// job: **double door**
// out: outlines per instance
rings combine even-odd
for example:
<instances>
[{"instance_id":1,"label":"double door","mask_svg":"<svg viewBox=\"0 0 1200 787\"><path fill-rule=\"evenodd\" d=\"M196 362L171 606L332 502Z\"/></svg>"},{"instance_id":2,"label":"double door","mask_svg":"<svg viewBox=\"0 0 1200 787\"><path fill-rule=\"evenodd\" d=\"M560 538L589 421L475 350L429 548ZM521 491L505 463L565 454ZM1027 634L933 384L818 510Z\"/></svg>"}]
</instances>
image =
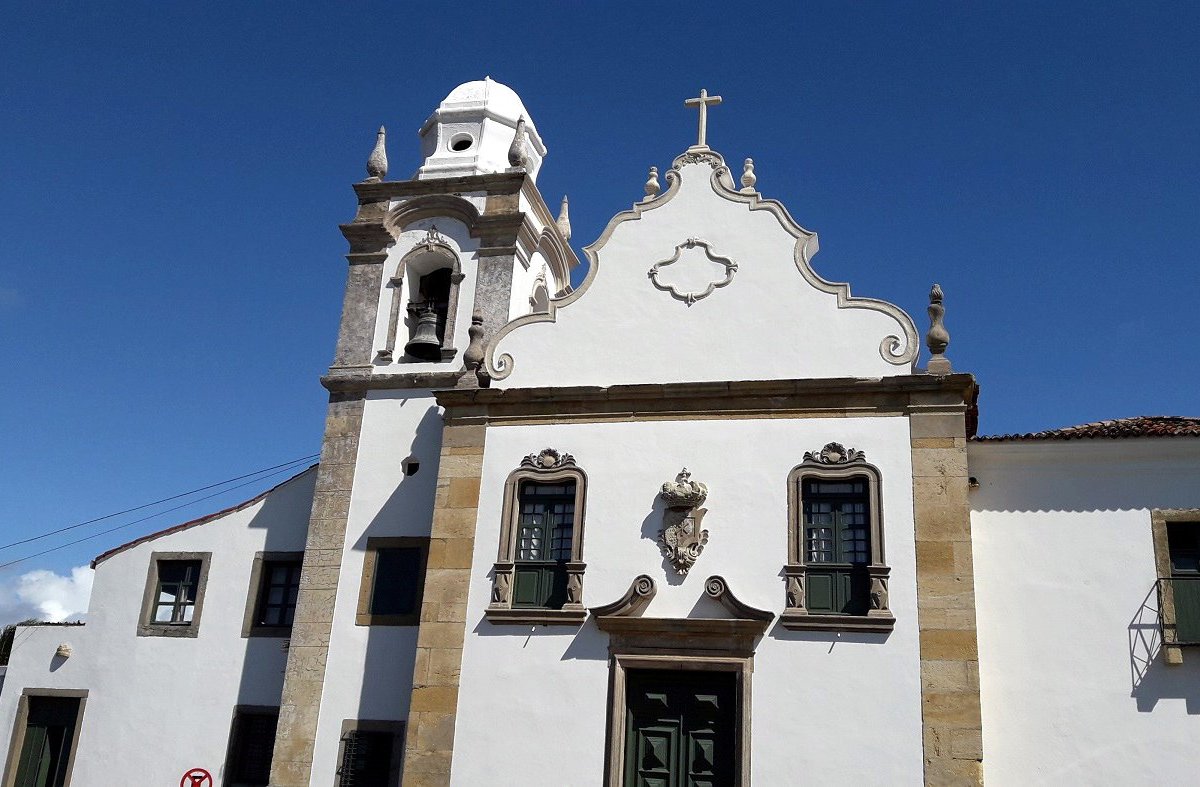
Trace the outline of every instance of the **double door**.
<instances>
[{"instance_id":1,"label":"double door","mask_svg":"<svg viewBox=\"0 0 1200 787\"><path fill-rule=\"evenodd\" d=\"M734 784L736 769L736 674L730 672L643 670L629 670L626 674L626 713L624 786L629 787L728 787Z\"/></svg>"}]
</instances>

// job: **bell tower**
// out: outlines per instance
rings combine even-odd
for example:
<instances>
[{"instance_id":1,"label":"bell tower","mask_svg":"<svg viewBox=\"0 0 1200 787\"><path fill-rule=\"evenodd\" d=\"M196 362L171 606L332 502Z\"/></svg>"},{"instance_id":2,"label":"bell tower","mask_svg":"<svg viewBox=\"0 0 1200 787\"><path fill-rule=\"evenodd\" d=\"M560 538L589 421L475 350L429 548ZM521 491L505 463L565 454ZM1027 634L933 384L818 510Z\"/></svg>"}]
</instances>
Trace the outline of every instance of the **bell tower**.
<instances>
[{"instance_id":1,"label":"bell tower","mask_svg":"<svg viewBox=\"0 0 1200 787\"><path fill-rule=\"evenodd\" d=\"M362 674L363 687L348 693L339 683L346 675L332 664L361 665L384 657L397 664L422 663L420 640L404 628L370 625L365 633L356 611L371 545L383 542L428 543L435 525L434 508L445 450L458 462L482 460L482 451L461 456L464 427L444 425L433 393L439 389L490 386L484 358L487 345L506 323L535 311L570 291L570 273L579 263L568 242L570 234L564 198L561 216L553 216L534 181L547 153L532 119L515 91L489 78L456 87L419 129L421 163L411 180L389 180L386 131L380 127L364 180L354 184L358 205L354 220L340 227L349 244L348 271L341 320L332 364L322 381L330 396L286 671L270 783L278 787L299 787L334 780L341 718L410 719L410 746L425 740L428 724L408 711L415 677L408 667L389 675ZM429 549L428 570L458 569L454 556Z\"/></svg>"}]
</instances>

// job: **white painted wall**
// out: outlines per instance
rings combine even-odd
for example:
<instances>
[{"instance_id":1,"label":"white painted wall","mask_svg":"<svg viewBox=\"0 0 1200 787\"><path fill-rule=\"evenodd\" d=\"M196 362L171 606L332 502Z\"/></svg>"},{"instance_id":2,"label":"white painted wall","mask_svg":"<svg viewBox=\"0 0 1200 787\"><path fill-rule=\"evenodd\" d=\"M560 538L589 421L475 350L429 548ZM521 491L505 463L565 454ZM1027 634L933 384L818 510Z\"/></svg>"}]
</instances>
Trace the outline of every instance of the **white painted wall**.
<instances>
[{"instance_id":1,"label":"white painted wall","mask_svg":"<svg viewBox=\"0 0 1200 787\"><path fill-rule=\"evenodd\" d=\"M744 602L779 613L784 604L781 570L786 561L787 475L805 453L834 440L861 449L882 472L887 560L891 567L890 600L898 622L891 635L792 633L773 624L758 646L754 664L752 765L754 784L920 784L922 769L921 723L910 452L907 419L879 418L716 420L494 427L488 428L456 730L452 782L457 785L522 785L530 783L530 767L546 778L536 784L599 785L603 772L608 688L607 637L590 621L580 628L497 626L482 618L490 593L490 569L497 553L504 482L523 456L549 446L572 454L589 479L585 520L585 606L617 600L640 572L654 577L660 590L645 616L711 616L711 604L701 603L705 578L720 573ZM666 565L655 541L662 519L650 513L660 487L686 465L710 490L704 524L711 538L694 569L682 582Z\"/></svg>"},{"instance_id":2,"label":"white painted wall","mask_svg":"<svg viewBox=\"0 0 1200 787\"><path fill-rule=\"evenodd\" d=\"M971 497L986 779L989 785L1091 784L1116 785L1195 782L1200 734L1200 651L1186 650L1184 665L1167 666L1157 651L1155 566L1149 513L1152 508L1200 508L1200 441L1186 439L1124 440L969 444L969 471L981 484Z\"/></svg>"},{"instance_id":3,"label":"white painted wall","mask_svg":"<svg viewBox=\"0 0 1200 787\"><path fill-rule=\"evenodd\" d=\"M443 426L435 401L428 391L383 391L370 394L365 404L361 439L347 527L312 770L314 784L334 784L342 722L347 719L400 720L407 719L413 675L417 627L363 626L354 625L368 537L429 536ZM416 475L404 476L401 462L412 455L421 463Z\"/></svg>"},{"instance_id":4,"label":"white painted wall","mask_svg":"<svg viewBox=\"0 0 1200 787\"><path fill-rule=\"evenodd\" d=\"M756 209L719 193L709 182L713 169L702 163L682 166L679 193L645 205L640 218L620 221L597 252L598 260L578 299L557 311L555 321L521 325L497 342L495 357L510 353L514 361L511 376L496 383L504 387L840 377L877 377L911 373L911 363L892 365L880 356L880 343L888 336L905 337L904 323L912 321L865 308L838 308L838 296L815 287L803 278L795 260L797 239L770 210ZM714 254L730 258L739 265L732 282L690 306L653 286L647 273L655 263L672 258L676 246L694 237L710 242ZM713 265L683 260L661 270L663 281L697 280L698 270Z\"/></svg>"},{"instance_id":5,"label":"white painted wall","mask_svg":"<svg viewBox=\"0 0 1200 787\"><path fill-rule=\"evenodd\" d=\"M235 704L279 706L286 656L279 638L242 638L254 554L259 551L303 551L316 472L310 470L279 487L261 502L205 523L142 543L98 564L85 627L25 627L18 631L4 691L0 695L0 730L5 731L0 756L5 757L20 695L25 688L88 689L72 782L77 785L176 785L189 768L204 767L220 784ZM152 552L213 552L197 638L140 637L136 634ZM53 657L58 644L70 643L74 654L64 661Z\"/></svg>"}]
</instances>

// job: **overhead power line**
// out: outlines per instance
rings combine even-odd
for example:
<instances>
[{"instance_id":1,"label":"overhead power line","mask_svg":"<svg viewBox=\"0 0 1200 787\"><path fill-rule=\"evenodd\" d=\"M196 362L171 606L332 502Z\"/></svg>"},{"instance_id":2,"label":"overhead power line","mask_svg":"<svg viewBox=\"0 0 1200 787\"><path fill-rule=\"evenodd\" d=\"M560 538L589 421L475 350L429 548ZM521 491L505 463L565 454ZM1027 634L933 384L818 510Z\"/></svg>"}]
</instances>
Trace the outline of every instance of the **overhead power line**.
<instances>
[{"instance_id":1,"label":"overhead power line","mask_svg":"<svg viewBox=\"0 0 1200 787\"><path fill-rule=\"evenodd\" d=\"M0 546L1 550L33 542L54 535L110 519L115 517L134 512L231 483L282 468L291 467L317 458L320 454L314 454L225 480L130 508L50 531Z\"/></svg>"},{"instance_id":2,"label":"overhead power line","mask_svg":"<svg viewBox=\"0 0 1200 787\"><path fill-rule=\"evenodd\" d=\"M42 551L0 564L0 571L30 559L51 553L131 526L189 506L195 503L221 495L232 490L247 486L290 471L306 461L310 461L319 455L311 455L284 465L277 465L276 468L283 468L238 484L134 520ZM201 491L221 485L216 483L193 491ZM160 502L178 498L183 495L177 495ZM236 480L248 477L244 475L232 480Z\"/></svg>"}]
</instances>

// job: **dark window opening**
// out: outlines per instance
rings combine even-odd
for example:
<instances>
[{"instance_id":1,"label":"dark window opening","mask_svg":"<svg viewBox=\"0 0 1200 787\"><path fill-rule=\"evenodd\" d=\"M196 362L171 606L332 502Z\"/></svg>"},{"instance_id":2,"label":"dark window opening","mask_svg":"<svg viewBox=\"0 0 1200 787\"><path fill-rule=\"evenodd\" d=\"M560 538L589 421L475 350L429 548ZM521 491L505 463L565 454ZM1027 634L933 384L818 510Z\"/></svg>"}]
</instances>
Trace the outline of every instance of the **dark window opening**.
<instances>
[{"instance_id":1,"label":"dark window opening","mask_svg":"<svg viewBox=\"0 0 1200 787\"><path fill-rule=\"evenodd\" d=\"M383 731L351 730L343 736L343 755L338 771L339 787L388 787L392 769L393 751L396 737L394 733Z\"/></svg>"},{"instance_id":2,"label":"dark window opening","mask_svg":"<svg viewBox=\"0 0 1200 787\"><path fill-rule=\"evenodd\" d=\"M377 549L373 586L369 608L371 615L406 615L419 613L420 588L423 584L422 551L419 547L387 547Z\"/></svg>"},{"instance_id":3,"label":"dark window opening","mask_svg":"<svg viewBox=\"0 0 1200 787\"><path fill-rule=\"evenodd\" d=\"M870 534L871 530L868 479L862 475L845 479L809 479L802 482L803 517L802 521L803 559L807 566L806 577L807 606L811 611L857 615L865 615L870 608L870 578L868 569L871 559Z\"/></svg>"},{"instance_id":4,"label":"dark window opening","mask_svg":"<svg viewBox=\"0 0 1200 787\"><path fill-rule=\"evenodd\" d=\"M565 563L571 560L574 533L576 481L545 483L524 480L519 487L519 516L517 527L512 607L561 609L566 602L568 577Z\"/></svg>"},{"instance_id":5,"label":"dark window opening","mask_svg":"<svg viewBox=\"0 0 1200 787\"><path fill-rule=\"evenodd\" d=\"M201 567L201 560L160 560L158 564L158 578L151 618L151 623L181 625L190 625L193 620L197 599L198 585Z\"/></svg>"},{"instance_id":6,"label":"dark window opening","mask_svg":"<svg viewBox=\"0 0 1200 787\"><path fill-rule=\"evenodd\" d=\"M230 787L268 787L279 711L256 711L238 710L233 721L228 760L226 765L227 783Z\"/></svg>"},{"instance_id":7,"label":"dark window opening","mask_svg":"<svg viewBox=\"0 0 1200 787\"><path fill-rule=\"evenodd\" d=\"M472 139L468 136L458 138L452 141L450 146L453 151L458 152L468 150L472 145Z\"/></svg>"},{"instance_id":8,"label":"dark window opening","mask_svg":"<svg viewBox=\"0 0 1200 787\"><path fill-rule=\"evenodd\" d=\"M255 626L287 627L293 624L300 581L302 561L298 559L291 560L267 560L263 562L255 622Z\"/></svg>"}]
</instances>

